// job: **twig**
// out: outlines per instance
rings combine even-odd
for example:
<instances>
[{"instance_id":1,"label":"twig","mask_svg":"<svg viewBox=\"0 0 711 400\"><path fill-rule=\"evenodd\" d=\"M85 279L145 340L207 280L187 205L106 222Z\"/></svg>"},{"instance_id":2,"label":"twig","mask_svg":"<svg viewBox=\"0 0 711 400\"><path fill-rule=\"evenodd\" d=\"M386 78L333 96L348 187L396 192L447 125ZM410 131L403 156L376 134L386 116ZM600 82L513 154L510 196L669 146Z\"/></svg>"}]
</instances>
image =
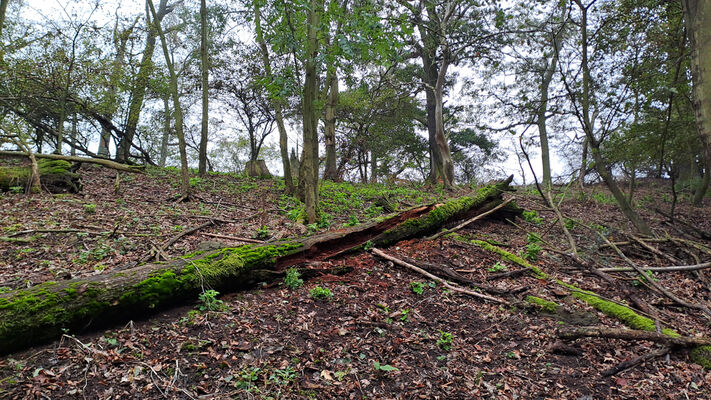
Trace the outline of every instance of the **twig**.
<instances>
[{"instance_id":1,"label":"twig","mask_svg":"<svg viewBox=\"0 0 711 400\"><path fill-rule=\"evenodd\" d=\"M211 237L224 239L236 241L240 241L249 243L253 243L262 244L266 242L259 240L246 238L230 236L226 235L207 233L201 233L201 235Z\"/></svg>"},{"instance_id":2,"label":"twig","mask_svg":"<svg viewBox=\"0 0 711 400\"><path fill-rule=\"evenodd\" d=\"M630 360L625 361L621 363L614 367L604 371L600 374L604 377L609 377L643 363L644 362L666 355L671 351L668 347L662 347L662 348L648 353Z\"/></svg>"},{"instance_id":3,"label":"twig","mask_svg":"<svg viewBox=\"0 0 711 400\"><path fill-rule=\"evenodd\" d=\"M108 232L103 232L89 231L78 229L69 228L67 229L34 229L21 231L13 233L8 235L8 237L14 237L28 234L37 233L79 233L94 234L99 235Z\"/></svg>"},{"instance_id":4,"label":"twig","mask_svg":"<svg viewBox=\"0 0 711 400\"><path fill-rule=\"evenodd\" d=\"M711 262L707 262L699 264L691 265L675 266L663 267L650 267L644 268L645 271L662 272L690 271L705 269L711 267ZM612 268L601 268L597 271L608 272L626 272L635 271L635 269L628 267L616 267Z\"/></svg>"},{"instance_id":5,"label":"twig","mask_svg":"<svg viewBox=\"0 0 711 400\"><path fill-rule=\"evenodd\" d=\"M408 268L425 276L435 281L440 283L447 288L452 291L491 301L500 304L510 304L505 300L501 299L455 286L451 283L440 278L418 267L391 256L374 247L371 251L376 255L404 267Z\"/></svg>"},{"instance_id":6,"label":"twig","mask_svg":"<svg viewBox=\"0 0 711 400\"><path fill-rule=\"evenodd\" d=\"M509 198L497 206L492 209L481 214L477 215L454 227L450 229L446 229L429 237L425 240L434 240L446 234L454 232L482 218L491 214L500 209L504 207L512 201L513 201L513 198Z\"/></svg>"}]
</instances>

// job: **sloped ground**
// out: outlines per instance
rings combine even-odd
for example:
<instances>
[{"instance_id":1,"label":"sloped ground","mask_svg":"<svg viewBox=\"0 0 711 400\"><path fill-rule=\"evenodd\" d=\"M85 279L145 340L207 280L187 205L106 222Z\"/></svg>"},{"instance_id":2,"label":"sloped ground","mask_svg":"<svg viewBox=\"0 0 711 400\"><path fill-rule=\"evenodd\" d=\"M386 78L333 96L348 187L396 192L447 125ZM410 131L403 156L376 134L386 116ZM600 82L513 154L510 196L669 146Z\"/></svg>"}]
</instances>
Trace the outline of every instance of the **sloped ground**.
<instances>
[{"instance_id":1,"label":"sloped ground","mask_svg":"<svg viewBox=\"0 0 711 400\"><path fill-rule=\"evenodd\" d=\"M277 282L253 290L220 296L225 308L220 311L199 311L204 302L164 311L151 318L104 330L64 337L61 341L0 358L0 398L197 398L280 399L302 398L453 399L492 398L500 399L711 398L711 373L692 363L682 350L605 379L600 372L656 348L652 343L582 338L571 344L578 354L560 354L551 348L557 341L556 328L573 324L620 326L619 322L591 309L555 284L525 274L487 282L512 294L524 286L527 290L507 297L511 301L533 294L565 305L567 320L526 309L497 305L454 294L418 275L365 253L331 261L353 268L346 276L319 276L292 290ZM114 172L93 168L84 170L86 194L79 196L41 196L1 195L2 237L33 229L77 229L83 232L33 232L9 238L33 239L27 243L0 241L0 285L10 288L131 265L181 231L205 222L205 216L227 220L186 236L166 250L172 257L195 249L201 240L222 240L199 235L209 233L248 238L283 237L306 234L310 229L287 218L299 213L293 201L281 197L279 181L252 181L221 175L193 181L202 201L174 204L164 201L176 192L174 173L155 171L149 176L123 176L119 202L113 192ZM521 269L480 248L447 238L434 241L412 240L384 250L390 254L450 266L474 280L484 281L499 273ZM518 203L540 215L543 220L516 221L520 229L504 221L484 220L461 231L463 236L489 240L514 253L527 253L527 230L562 249L566 248L553 216L532 193L518 192ZM423 196L414 190L399 189L387 195L380 189L326 186L325 203L333 227L377 215L383 196L404 205L436 200L441 194ZM561 206L565 215L589 223L630 230L604 192L594 187L585 197L575 194ZM632 278L620 275L637 295L659 308L664 320L683 334L709 336L708 321L694 311L673 306ZM535 264L554 277L621 301L620 293L598 278L583 273L559 254L544 250ZM658 282L688 300L708 305L709 286L692 273L656 274ZM587 229L570 223L582 253L607 265L622 265ZM654 181L637 195L658 232L682 235L651 211L655 206L669 209ZM679 212L701 229L709 230L709 207L698 209L683 206ZM670 265L669 260L633 247L629 252L643 266ZM691 264L691 256L665 242L659 248ZM309 294L317 287L331 290L332 298L316 299ZM624 239L612 228L604 232L615 240Z\"/></svg>"}]
</instances>

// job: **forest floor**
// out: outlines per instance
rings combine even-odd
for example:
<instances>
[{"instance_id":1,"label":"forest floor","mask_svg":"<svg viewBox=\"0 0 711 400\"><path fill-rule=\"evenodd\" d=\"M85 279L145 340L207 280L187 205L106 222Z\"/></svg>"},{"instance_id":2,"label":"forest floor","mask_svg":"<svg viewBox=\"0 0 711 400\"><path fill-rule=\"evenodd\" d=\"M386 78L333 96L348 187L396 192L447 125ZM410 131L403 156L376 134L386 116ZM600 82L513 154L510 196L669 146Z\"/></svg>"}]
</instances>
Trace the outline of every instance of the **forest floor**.
<instances>
[{"instance_id":1,"label":"forest floor","mask_svg":"<svg viewBox=\"0 0 711 400\"><path fill-rule=\"evenodd\" d=\"M506 306L456 294L416 273L383 260L367 252L338 258L330 263L353 267L345 276L321 275L292 290L279 281L219 296L220 311L206 311L209 297L104 329L68 334L56 342L0 357L0 398L75 399L160 399L164 398L309 399L707 399L711 398L711 372L690 361L687 351L677 350L606 378L600 373L657 348L655 343L606 339L578 339L562 346L556 332L561 327L580 325L622 326L620 322L591 308L556 283L526 274L500 276L522 268L494 254L450 236L434 240L412 239L383 250L389 254L447 266L504 291L511 302L531 294L561 304L562 311L551 314L529 308ZM237 239L277 240L355 224L399 208L441 200L471 191L464 187L456 194L416 187L388 189L378 185L324 184L321 194L325 215L319 223L308 227L298 222L299 204L283 193L283 181L249 179L221 173L190 180L197 196L190 202L174 204L178 182L176 170L150 170L148 174L121 174L120 188L115 192L115 171L85 166L80 171L85 188L82 194L0 194L0 292L49 281L73 278L134 266L156 251L172 258L196 250L203 241L245 244ZM515 223L493 219L480 220L459 231L463 237L490 241L511 252L525 255L552 277L621 302L627 300L618 288L582 270L548 246L564 251L568 246L553 214L532 189L521 189L508 195L529 212ZM585 224L615 240L626 240L631 228L603 187L569 191L560 205L582 256L606 267L625 265ZM683 224L671 224L653 209L670 210L668 182L647 180L636 192L636 204L657 235L687 238L700 247L689 249L670 242L653 243L659 254L635 245L624 247L628 256L644 268L708 262L711 243ZM680 307L648 288L645 280L619 273L614 275L634 294L658 310L662 322L685 336L710 336L709 322L699 311ZM703 272L654 273L650 278L688 301L709 306L710 285ZM711 205L694 209L683 196L676 210L677 216L700 230L711 231ZM202 228L163 248L169 240L203 224ZM333 296L316 299L314 288L328 289ZM547 244L532 246L530 233L537 233Z\"/></svg>"}]
</instances>

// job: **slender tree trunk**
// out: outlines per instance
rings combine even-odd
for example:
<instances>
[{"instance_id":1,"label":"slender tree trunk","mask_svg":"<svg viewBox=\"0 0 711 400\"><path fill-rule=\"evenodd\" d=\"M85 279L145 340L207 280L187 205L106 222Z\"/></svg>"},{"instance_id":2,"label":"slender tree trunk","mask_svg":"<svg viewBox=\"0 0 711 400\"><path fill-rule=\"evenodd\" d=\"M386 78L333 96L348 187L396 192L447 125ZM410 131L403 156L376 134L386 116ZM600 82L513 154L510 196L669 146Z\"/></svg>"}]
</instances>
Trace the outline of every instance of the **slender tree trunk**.
<instances>
[{"instance_id":1,"label":"slender tree trunk","mask_svg":"<svg viewBox=\"0 0 711 400\"><path fill-rule=\"evenodd\" d=\"M130 100L127 121L123 136L119 141L116 157L117 161L123 162L127 161L130 156L130 150L136 131L148 83L153 71L153 65L152 58L155 47L156 35L154 24L151 20L152 16L147 12L147 23L148 31L145 45L138 72L129 96ZM158 11L155 19L155 23L160 24L165 15L170 11L167 8L167 0L161 0L159 4Z\"/></svg>"},{"instance_id":2,"label":"slender tree trunk","mask_svg":"<svg viewBox=\"0 0 711 400\"><path fill-rule=\"evenodd\" d=\"M371 166L371 170L370 183L374 183L373 184L377 183L377 157L375 152L371 150L371 158L370 162Z\"/></svg>"},{"instance_id":3,"label":"slender tree trunk","mask_svg":"<svg viewBox=\"0 0 711 400\"><path fill-rule=\"evenodd\" d=\"M324 138L326 154L326 158L324 174L324 179L334 181L338 179L337 172L336 147L335 130L336 124L335 115L335 111L338 104L339 94L339 89L337 73L335 67L331 67L327 77L326 84L329 89L326 105L324 123L325 125Z\"/></svg>"},{"instance_id":4,"label":"slender tree trunk","mask_svg":"<svg viewBox=\"0 0 711 400\"><path fill-rule=\"evenodd\" d=\"M316 64L316 60L319 50L317 33L320 22L320 15L323 9L323 0L311 0L306 22L307 26L307 37L305 71L305 77L303 91L303 138L304 154L301 167L304 179L304 200L308 222L313 223L318 219L318 157L317 110L316 103L318 99L318 78Z\"/></svg>"},{"instance_id":5,"label":"slender tree trunk","mask_svg":"<svg viewBox=\"0 0 711 400\"><path fill-rule=\"evenodd\" d=\"M199 148L199 165L198 170L200 176L204 176L207 172L207 155L208 133L208 105L209 101L208 96L209 92L208 81L208 73L209 69L208 58L207 16L206 0L201 0L200 14L201 24L201 46L200 50L201 56L201 69L202 91L202 115L201 132Z\"/></svg>"},{"instance_id":6,"label":"slender tree trunk","mask_svg":"<svg viewBox=\"0 0 711 400\"><path fill-rule=\"evenodd\" d=\"M550 163L550 154L548 141L547 128L546 124L547 118L546 114L549 97L549 88L556 69L560 45L560 38L558 33L552 38L553 52L550 61L545 60L546 66L541 78L540 95L540 104L537 113L537 124L539 132L539 137L541 149L541 155L543 174L543 186L548 192L552 187L552 177Z\"/></svg>"},{"instance_id":7,"label":"slender tree trunk","mask_svg":"<svg viewBox=\"0 0 711 400\"><path fill-rule=\"evenodd\" d=\"M0 37L1 37L4 26L5 19L7 7L8 6L9 0L0 0Z\"/></svg>"},{"instance_id":8,"label":"slender tree trunk","mask_svg":"<svg viewBox=\"0 0 711 400\"><path fill-rule=\"evenodd\" d=\"M703 192L708 185L709 166L711 158L711 26L711 1L705 0L682 0L686 29L691 51L692 93L692 102L695 115L697 132L704 147L704 155L706 162L706 172L703 179L706 183ZM700 197L698 205L704 199Z\"/></svg>"},{"instance_id":9,"label":"slender tree trunk","mask_svg":"<svg viewBox=\"0 0 711 400\"><path fill-rule=\"evenodd\" d=\"M434 92L435 98L435 142L439 156L439 163L435 164L436 180L441 179L446 189L452 189L454 185L454 171L453 162L449 145L445 134L443 116L443 88L449 63L448 56L445 55L445 59L440 67L437 81Z\"/></svg>"},{"instance_id":10,"label":"slender tree trunk","mask_svg":"<svg viewBox=\"0 0 711 400\"><path fill-rule=\"evenodd\" d=\"M282 107L280 99L275 99L270 94L269 98L275 113L275 118L279 133L280 150L284 175L285 185L287 194L295 194L292 169L288 148L288 138L284 122ZM254 11L256 40L260 48L261 54L266 76L272 77L272 71L268 48L264 39L261 24L261 11L256 1Z\"/></svg>"},{"instance_id":11,"label":"slender tree trunk","mask_svg":"<svg viewBox=\"0 0 711 400\"><path fill-rule=\"evenodd\" d=\"M581 41L582 57L581 61L583 73L583 90L581 102L583 126L595 165L595 168L615 198L621 210L632 223L638 231L646 235L652 235L652 232L646 223L635 211L620 188L611 172L609 171L600 151L600 145L594 135L593 123L590 113L591 86L592 80L589 67L588 58L587 7L582 5L581 0L574 0L581 10Z\"/></svg>"},{"instance_id":12,"label":"slender tree trunk","mask_svg":"<svg viewBox=\"0 0 711 400\"><path fill-rule=\"evenodd\" d=\"M178 138L181 163L181 191L184 198L189 198L190 194L189 176L186 150L186 146L183 128L183 116L182 109L180 102L177 78L169 51L168 45L164 34L160 24L160 20L157 15L152 0L147 0L150 11L154 19L154 27L160 38L166 63L169 71L170 83L170 89L173 100L173 104L175 120L175 128Z\"/></svg>"},{"instance_id":13,"label":"slender tree trunk","mask_svg":"<svg viewBox=\"0 0 711 400\"><path fill-rule=\"evenodd\" d=\"M170 98L168 94L163 95L164 111L164 128L161 143L159 165L161 167L165 167L167 158L169 139L170 139L171 129L170 120L171 122L170 104Z\"/></svg>"},{"instance_id":14,"label":"slender tree trunk","mask_svg":"<svg viewBox=\"0 0 711 400\"><path fill-rule=\"evenodd\" d=\"M76 150L77 136L77 116L76 112L73 116L72 121L72 128L70 137L71 139L71 148L70 152L71 156L76 156L77 152Z\"/></svg>"},{"instance_id":15,"label":"slender tree trunk","mask_svg":"<svg viewBox=\"0 0 711 400\"><path fill-rule=\"evenodd\" d=\"M697 184L697 186L694 191L693 205L698 206L703 206L703 200L705 196L709 186L711 183L711 167L710 169L711 161L708 157L704 157L704 172L702 177Z\"/></svg>"}]
</instances>

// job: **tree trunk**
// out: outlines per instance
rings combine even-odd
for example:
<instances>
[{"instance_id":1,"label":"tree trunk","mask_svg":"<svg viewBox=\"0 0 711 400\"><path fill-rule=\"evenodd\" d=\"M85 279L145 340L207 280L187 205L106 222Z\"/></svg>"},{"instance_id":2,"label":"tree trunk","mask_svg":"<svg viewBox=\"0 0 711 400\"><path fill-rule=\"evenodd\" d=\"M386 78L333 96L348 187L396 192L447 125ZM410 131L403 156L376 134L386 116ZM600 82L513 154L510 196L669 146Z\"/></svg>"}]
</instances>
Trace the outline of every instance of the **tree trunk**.
<instances>
[{"instance_id":1,"label":"tree trunk","mask_svg":"<svg viewBox=\"0 0 711 400\"><path fill-rule=\"evenodd\" d=\"M170 106L170 96L164 94L163 98L164 108L164 123L163 134L161 139L161 143L159 159L159 166L164 168L167 160L168 146L170 137L171 129L170 123L171 119Z\"/></svg>"},{"instance_id":2,"label":"tree trunk","mask_svg":"<svg viewBox=\"0 0 711 400\"><path fill-rule=\"evenodd\" d=\"M134 166L118 163L110 160L99 158L91 158L75 156L71 156L52 154L47 154L33 153L34 157L42 159L61 160L77 163L91 163L100 165L120 171L135 173L143 173L145 166ZM0 150L0 156L19 157L28 157L27 153L12 151L8 151Z\"/></svg>"},{"instance_id":3,"label":"tree trunk","mask_svg":"<svg viewBox=\"0 0 711 400\"><path fill-rule=\"evenodd\" d=\"M682 0L683 11L686 29L691 51L692 97L692 102L695 115L697 132L704 146L705 160L711 160L711 56L711 1L704 0Z\"/></svg>"},{"instance_id":4,"label":"tree trunk","mask_svg":"<svg viewBox=\"0 0 711 400\"><path fill-rule=\"evenodd\" d=\"M155 23L160 23L164 17L169 11L167 8L167 0L160 0L156 21L151 21L152 16L150 10L147 10L147 25L148 31L139 69L129 96L130 100L126 127L124 131L124 135L119 142L116 157L117 161L124 162L128 160L133 139L135 135L148 84L153 71L153 65L152 58L155 46L156 38Z\"/></svg>"},{"instance_id":5,"label":"tree trunk","mask_svg":"<svg viewBox=\"0 0 711 400\"><path fill-rule=\"evenodd\" d=\"M582 56L581 63L583 72L582 76L583 90L581 101L583 129L595 164L595 168L616 200L620 209L623 213L632 223L639 232L648 235L652 236L652 231L646 223L635 211L618 185L603 159L600 150L600 144L595 137L594 132L594 112L592 118L590 114L592 80L588 62L588 47L587 14L588 8L581 3L580 0L575 0L581 11L581 42Z\"/></svg>"},{"instance_id":6,"label":"tree trunk","mask_svg":"<svg viewBox=\"0 0 711 400\"><path fill-rule=\"evenodd\" d=\"M305 77L303 91L303 156L300 174L303 174L303 182L304 200L308 223L314 223L318 218L318 154L317 109L316 105L318 93L318 79L316 61L319 52L318 39L318 27L320 23L320 15L323 10L323 0L311 0L309 9L307 13L307 37L305 71Z\"/></svg>"},{"instance_id":7,"label":"tree trunk","mask_svg":"<svg viewBox=\"0 0 711 400\"><path fill-rule=\"evenodd\" d=\"M76 153L77 133L77 116L76 112L73 116L72 121L72 128L70 137L71 141L71 145L70 154L72 156L76 156L77 152Z\"/></svg>"},{"instance_id":8,"label":"tree trunk","mask_svg":"<svg viewBox=\"0 0 711 400\"><path fill-rule=\"evenodd\" d=\"M546 67L543 72L541 77L540 96L540 104L537 113L537 122L539 133L539 137L541 149L541 156L543 175L543 185L546 191L550 191L552 187L552 177L550 163L550 154L548 141L547 128L546 124L547 118L546 114L549 97L549 87L556 69L560 45L560 39L558 33L552 38L552 43L554 52L550 60L545 60Z\"/></svg>"},{"instance_id":9,"label":"tree trunk","mask_svg":"<svg viewBox=\"0 0 711 400\"><path fill-rule=\"evenodd\" d=\"M275 113L275 118L279 133L280 150L284 175L285 185L287 194L295 194L295 189L293 179L293 172L299 169L293 167L293 161L290 160L288 148L288 138L284 122L281 100L276 99L270 94L269 98ZM268 48L264 39L261 24L261 14L258 2L255 2L255 7L254 12L256 40L259 45L266 76L271 78L272 72Z\"/></svg>"},{"instance_id":10,"label":"tree trunk","mask_svg":"<svg viewBox=\"0 0 711 400\"><path fill-rule=\"evenodd\" d=\"M201 45L200 49L201 61L202 104L202 112L201 133L199 147L199 163L198 172L201 177L207 174L207 155L208 133L208 107L209 101L208 96L209 92L208 83L208 58L207 15L206 0L201 0L200 14L201 26Z\"/></svg>"},{"instance_id":11,"label":"tree trunk","mask_svg":"<svg viewBox=\"0 0 711 400\"><path fill-rule=\"evenodd\" d=\"M152 0L147 0L150 11L154 19L154 26L160 38L166 63L169 71L170 83L170 89L173 101L175 120L175 128L178 139L181 164L181 195L186 199L190 197L190 191L189 176L185 140L183 128L183 115L180 103L179 93L176 74L169 51L168 45Z\"/></svg>"},{"instance_id":12,"label":"tree trunk","mask_svg":"<svg viewBox=\"0 0 711 400\"><path fill-rule=\"evenodd\" d=\"M33 162L28 166L0 167L0 191L8 191L14 187L29 188L31 192L38 191L41 187L45 188L52 193L78 193L81 189L80 176L74 172L75 168L68 161L62 160L55 160L41 159L37 162ZM40 154L35 155L30 155L32 159ZM36 180L39 175L39 182ZM36 172L33 168L37 168Z\"/></svg>"},{"instance_id":13,"label":"tree trunk","mask_svg":"<svg viewBox=\"0 0 711 400\"><path fill-rule=\"evenodd\" d=\"M338 79L335 67L332 67L333 71L330 70L325 84L329 87L328 98L326 104L324 124L325 124L324 137L326 156L324 175L323 179L334 181L338 179L337 172L336 147L335 130L336 126L335 111L338 104L339 92Z\"/></svg>"},{"instance_id":14,"label":"tree trunk","mask_svg":"<svg viewBox=\"0 0 711 400\"><path fill-rule=\"evenodd\" d=\"M61 282L49 282L26 289L21 289L0 294L0 353L6 353L58 337L67 329L74 331L111 322L116 322L154 312L158 309L188 299L194 299L204 286L227 291L277 277L290 266L328 259L350 252L363 249L366 245L385 247L406 239L434 232L448 222L461 218L500 202L501 193L507 190L512 178L503 182L482 188L472 196L458 198L439 206L432 205L413 208L384 221L363 225L346 230L272 244L243 246L235 248L224 248L174 260L166 264L148 264L130 269Z\"/></svg>"}]
</instances>

